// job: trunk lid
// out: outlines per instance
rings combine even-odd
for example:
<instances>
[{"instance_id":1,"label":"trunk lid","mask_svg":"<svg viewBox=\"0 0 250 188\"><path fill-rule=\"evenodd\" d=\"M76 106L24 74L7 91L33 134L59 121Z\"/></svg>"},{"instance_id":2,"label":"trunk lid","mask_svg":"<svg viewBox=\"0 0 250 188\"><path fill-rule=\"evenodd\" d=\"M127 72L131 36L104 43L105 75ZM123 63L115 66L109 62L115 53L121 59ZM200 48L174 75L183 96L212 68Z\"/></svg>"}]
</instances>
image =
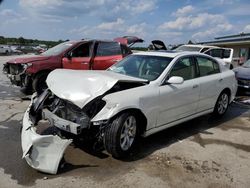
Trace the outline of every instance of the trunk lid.
<instances>
[{"instance_id":1,"label":"trunk lid","mask_svg":"<svg viewBox=\"0 0 250 188\"><path fill-rule=\"evenodd\" d=\"M155 50L167 50L167 48L164 43L163 41L159 40L154 40L151 42L154 47Z\"/></svg>"},{"instance_id":2,"label":"trunk lid","mask_svg":"<svg viewBox=\"0 0 250 188\"><path fill-rule=\"evenodd\" d=\"M125 36L123 37L119 37L114 39L114 41L118 42L122 44L124 44L130 47L136 43L140 43L144 42L144 40L135 36Z\"/></svg>"}]
</instances>

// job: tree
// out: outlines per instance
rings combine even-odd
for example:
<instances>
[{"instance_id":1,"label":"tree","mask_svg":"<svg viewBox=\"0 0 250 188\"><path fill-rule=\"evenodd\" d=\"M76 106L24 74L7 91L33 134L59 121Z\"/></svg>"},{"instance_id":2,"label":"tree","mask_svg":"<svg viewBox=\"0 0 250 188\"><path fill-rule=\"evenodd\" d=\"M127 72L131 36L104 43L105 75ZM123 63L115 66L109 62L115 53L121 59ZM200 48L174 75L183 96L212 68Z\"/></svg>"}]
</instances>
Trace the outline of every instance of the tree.
<instances>
[{"instance_id":1,"label":"tree","mask_svg":"<svg viewBox=\"0 0 250 188\"><path fill-rule=\"evenodd\" d=\"M23 37L19 37L18 39L18 43L22 45L26 44L25 43L25 39Z\"/></svg>"}]
</instances>

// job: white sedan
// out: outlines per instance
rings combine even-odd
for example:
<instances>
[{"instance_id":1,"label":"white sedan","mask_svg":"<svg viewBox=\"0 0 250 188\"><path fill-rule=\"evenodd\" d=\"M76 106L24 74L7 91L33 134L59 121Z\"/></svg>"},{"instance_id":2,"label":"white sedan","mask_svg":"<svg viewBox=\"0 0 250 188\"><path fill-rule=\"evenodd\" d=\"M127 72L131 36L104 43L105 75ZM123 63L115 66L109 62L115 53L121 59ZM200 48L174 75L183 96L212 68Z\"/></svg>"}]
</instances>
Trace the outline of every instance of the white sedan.
<instances>
[{"instance_id":1,"label":"white sedan","mask_svg":"<svg viewBox=\"0 0 250 188\"><path fill-rule=\"evenodd\" d=\"M106 71L79 71L58 69L49 74L47 81L48 89L39 96L33 96L32 101L24 116L22 134L22 140L23 156L31 167L44 172L55 174L57 170L65 149L72 142L71 138L80 137L92 137L95 141L95 145L102 145L111 154L115 157L123 157L129 154L139 136L147 136L167 128L211 112L216 116L222 116L235 96L237 85L234 72L226 68L217 60L205 54L190 52L144 52L130 55L111 67ZM42 126L47 128L42 132Z\"/></svg>"}]
</instances>

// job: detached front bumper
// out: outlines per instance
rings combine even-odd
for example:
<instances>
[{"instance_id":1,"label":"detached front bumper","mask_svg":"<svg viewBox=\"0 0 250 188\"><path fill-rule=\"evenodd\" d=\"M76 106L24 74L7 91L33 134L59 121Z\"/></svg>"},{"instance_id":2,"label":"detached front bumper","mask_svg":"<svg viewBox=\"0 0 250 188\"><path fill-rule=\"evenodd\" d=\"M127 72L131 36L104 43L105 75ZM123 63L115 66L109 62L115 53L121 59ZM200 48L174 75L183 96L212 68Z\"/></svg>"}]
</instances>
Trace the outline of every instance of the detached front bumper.
<instances>
[{"instance_id":1,"label":"detached front bumper","mask_svg":"<svg viewBox=\"0 0 250 188\"><path fill-rule=\"evenodd\" d=\"M39 171L51 174L56 174L59 166L59 164L63 156L64 152L67 147L72 141L73 140L63 139L56 135L41 135L37 133L36 132L36 128L33 124L29 117L29 114L32 102L31 103L24 115L23 120L23 124L21 136L21 141L23 153L23 157L31 167Z\"/></svg>"}]
</instances>

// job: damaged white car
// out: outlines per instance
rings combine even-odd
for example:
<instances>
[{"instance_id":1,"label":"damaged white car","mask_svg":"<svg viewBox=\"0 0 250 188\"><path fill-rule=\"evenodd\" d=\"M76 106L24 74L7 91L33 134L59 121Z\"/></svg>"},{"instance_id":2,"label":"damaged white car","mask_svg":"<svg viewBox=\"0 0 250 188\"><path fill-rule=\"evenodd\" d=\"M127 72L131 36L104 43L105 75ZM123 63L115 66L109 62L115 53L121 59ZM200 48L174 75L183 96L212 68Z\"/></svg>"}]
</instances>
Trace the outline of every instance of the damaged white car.
<instances>
[{"instance_id":1,"label":"damaged white car","mask_svg":"<svg viewBox=\"0 0 250 188\"><path fill-rule=\"evenodd\" d=\"M131 150L138 136L147 136L167 128L199 116L209 113L219 116L223 115L226 111L230 102L234 99L237 87L236 79L233 72L225 67L215 59L207 55L194 52L143 52L128 56L110 68L106 71L81 71L57 69L50 73L47 79L48 89L39 96L33 95L31 104L24 115L22 133L22 140L23 156L29 165L38 170L48 173L56 174L66 147L72 142L71 138L82 137L91 137L108 152L117 158L127 156Z\"/></svg>"}]
</instances>

